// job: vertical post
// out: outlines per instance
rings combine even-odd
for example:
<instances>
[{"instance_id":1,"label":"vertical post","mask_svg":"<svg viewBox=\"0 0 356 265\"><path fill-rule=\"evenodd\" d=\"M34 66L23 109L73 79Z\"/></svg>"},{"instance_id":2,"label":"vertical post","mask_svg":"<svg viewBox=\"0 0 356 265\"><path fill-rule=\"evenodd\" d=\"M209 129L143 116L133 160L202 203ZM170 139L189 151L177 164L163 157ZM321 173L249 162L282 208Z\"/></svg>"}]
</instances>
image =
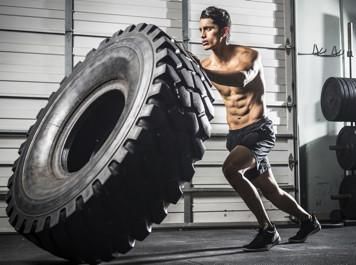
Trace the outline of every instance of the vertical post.
<instances>
[{"instance_id":1,"label":"vertical post","mask_svg":"<svg viewBox=\"0 0 356 265\"><path fill-rule=\"evenodd\" d=\"M286 82L288 86L287 91L288 95L291 99L289 104L292 106L291 110L292 116L293 132L293 147L294 151L290 158L291 165L295 165L290 169L294 172L295 199L300 203L302 200L301 188L300 169L299 144L298 117L298 113L297 109L298 107L296 86L297 88L296 61L296 40L295 36L296 32L295 21L295 0L284 0L284 12L285 16L284 20L286 44L285 46L286 50L286 67L288 70L286 73Z\"/></svg>"},{"instance_id":2,"label":"vertical post","mask_svg":"<svg viewBox=\"0 0 356 265\"><path fill-rule=\"evenodd\" d=\"M73 18L74 0L66 0L65 3L65 75L68 76L71 72L73 68Z\"/></svg>"},{"instance_id":3,"label":"vertical post","mask_svg":"<svg viewBox=\"0 0 356 265\"><path fill-rule=\"evenodd\" d=\"M189 50L189 40L190 42L189 33L189 0L182 0L182 29L183 45L185 49ZM192 223L193 221L193 200L192 193L190 192L188 193L184 193L184 223ZM187 182L184 186L185 189L189 189L193 186L191 182Z\"/></svg>"},{"instance_id":4,"label":"vertical post","mask_svg":"<svg viewBox=\"0 0 356 265\"><path fill-rule=\"evenodd\" d=\"M183 45L185 48L185 49L189 50L189 43L190 39L189 28L189 6L189 0L182 0L182 29Z\"/></svg>"},{"instance_id":5,"label":"vertical post","mask_svg":"<svg viewBox=\"0 0 356 265\"><path fill-rule=\"evenodd\" d=\"M352 66L353 48L353 40L352 42L353 34L353 24L352 22L348 22L348 46L347 57L349 57L349 77L352 78Z\"/></svg>"},{"instance_id":6,"label":"vertical post","mask_svg":"<svg viewBox=\"0 0 356 265\"><path fill-rule=\"evenodd\" d=\"M340 25L340 30L341 44L341 48L345 51L345 41L344 24L344 14L343 10L344 10L343 4L343 0L339 0L339 7ZM345 55L344 54L341 58L342 62L341 60L342 73L342 77L344 77L346 76L345 72L346 73ZM346 122L345 125L346 127Z\"/></svg>"},{"instance_id":7,"label":"vertical post","mask_svg":"<svg viewBox=\"0 0 356 265\"><path fill-rule=\"evenodd\" d=\"M353 48L353 24L352 22L348 22L348 47L347 56L349 59L349 77L352 78L352 66ZM356 122L351 122L351 126L356 126ZM353 171L350 173L353 174Z\"/></svg>"}]
</instances>

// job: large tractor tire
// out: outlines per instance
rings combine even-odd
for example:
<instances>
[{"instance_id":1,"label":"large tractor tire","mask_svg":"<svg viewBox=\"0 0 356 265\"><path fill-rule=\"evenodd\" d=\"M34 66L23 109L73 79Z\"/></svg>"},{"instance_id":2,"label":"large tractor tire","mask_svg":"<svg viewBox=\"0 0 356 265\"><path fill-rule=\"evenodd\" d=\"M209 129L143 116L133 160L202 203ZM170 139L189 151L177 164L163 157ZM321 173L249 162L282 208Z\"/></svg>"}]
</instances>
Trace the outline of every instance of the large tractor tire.
<instances>
[{"instance_id":1,"label":"large tractor tire","mask_svg":"<svg viewBox=\"0 0 356 265\"><path fill-rule=\"evenodd\" d=\"M20 156L13 166L14 175L9 179L7 197L9 222L20 233L38 246L60 257L77 262L95 263L111 260L116 253L125 253L133 247L136 239L141 241L150 233L152 223L161 223L167 214L167 206L178 201L182 195L181 184L192 179L194 172L193 162L202 159L204 151L203 141L209 137L211 128L209 120L213 118L211 85L194 58L155 25L140 24L130 26L124 31L119 31L101 43L97 50L90 51L82 63L78 63L71 74L61 82L59 89L49 99L48 105L38 114L36 123L29 130L27 140L19 149Z\"/></svg>"}]
</instances>

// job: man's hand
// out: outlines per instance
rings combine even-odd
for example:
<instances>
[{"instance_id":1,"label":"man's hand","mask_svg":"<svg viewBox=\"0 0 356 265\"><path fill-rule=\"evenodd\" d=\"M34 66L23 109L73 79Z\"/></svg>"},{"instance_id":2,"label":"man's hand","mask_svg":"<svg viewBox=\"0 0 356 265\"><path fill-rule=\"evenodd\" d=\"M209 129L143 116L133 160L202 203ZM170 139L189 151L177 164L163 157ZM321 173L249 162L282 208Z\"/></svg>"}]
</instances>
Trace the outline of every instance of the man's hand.
<instances>
[{"instance_id":1,"label":"man's hand","mask_svg":"<svg viewBox=\"0 0 356 265\"><path fill-rule=\"evenodd\" d=\"M202 66L199 58L191 52L188 50L186 50L188 55L189 55L192 60L194 60L198 65L199 63L200 68L202 68Z\"/></svg>"}]
</instances>

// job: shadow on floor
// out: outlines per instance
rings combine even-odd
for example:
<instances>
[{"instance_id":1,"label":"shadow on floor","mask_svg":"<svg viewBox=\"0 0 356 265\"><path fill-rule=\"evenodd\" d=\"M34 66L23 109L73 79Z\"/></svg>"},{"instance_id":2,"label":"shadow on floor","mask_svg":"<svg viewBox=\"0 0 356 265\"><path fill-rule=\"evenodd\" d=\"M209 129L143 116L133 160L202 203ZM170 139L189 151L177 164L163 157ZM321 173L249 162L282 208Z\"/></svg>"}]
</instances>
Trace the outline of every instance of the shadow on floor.
<instances>
[{"instance_id":1,"label":"shadow on floor","mask_svg":"<svg viewBox=\"0 0 356 265\"><path fill-rule=\"evenodd\" d=\"M131 256L119 256L117 260L112 261L110 264L114 265L117 264L150 264L160 262L169 262L189 259L194 258L214 257L218 258L219 256L230 255L235 255L241 253L246 253L242 251L242 247L223 247L219 248L207 248L195 249L180 251L163 252L159 253L144 254Z\"/></svg>"}]
</instances>

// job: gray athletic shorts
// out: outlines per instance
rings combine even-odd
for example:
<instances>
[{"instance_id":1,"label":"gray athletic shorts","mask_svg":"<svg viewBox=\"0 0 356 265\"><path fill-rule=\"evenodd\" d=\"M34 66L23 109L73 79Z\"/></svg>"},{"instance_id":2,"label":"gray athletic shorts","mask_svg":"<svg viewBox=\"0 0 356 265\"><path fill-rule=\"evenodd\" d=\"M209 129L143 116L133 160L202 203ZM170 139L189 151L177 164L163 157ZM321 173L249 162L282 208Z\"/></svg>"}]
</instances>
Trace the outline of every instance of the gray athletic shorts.
<instances>
[{"instance_id":1,"label":"gray athletic shorts","mask_svg":"<svg viewBox=\"0 0 356 265\"><path fill-rule=\"evenodd\" d=\"M268 159L267 155L275 145L275 141L276 139L271 120L267 117L263 117L263 118L254 123L240 129L234 130L230 130L227 136L227 140L226 145L227 149L231 152L237 145L241 145L246 147L251 150L256 160L256 167L248 170L244 174L246 178L250 179L250 180L266 172L271 167Z\"/></svg>"}]
</instances>

